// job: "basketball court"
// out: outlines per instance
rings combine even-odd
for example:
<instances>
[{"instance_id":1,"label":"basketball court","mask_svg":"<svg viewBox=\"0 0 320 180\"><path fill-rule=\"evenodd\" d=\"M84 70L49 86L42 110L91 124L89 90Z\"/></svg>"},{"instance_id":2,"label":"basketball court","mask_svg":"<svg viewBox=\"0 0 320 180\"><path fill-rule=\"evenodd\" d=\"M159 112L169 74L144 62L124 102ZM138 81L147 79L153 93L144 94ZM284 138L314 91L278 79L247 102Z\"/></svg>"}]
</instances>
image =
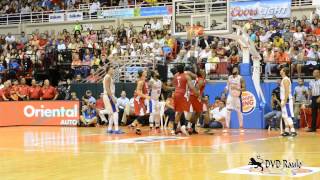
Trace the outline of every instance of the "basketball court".
<instances>
[{"instance_id":1,"label":"basketball court","mask_svg":"<svg viewBox=\"0 0 320 180\"><path fill-rule=\"evenodd\" d=\"M282 171L278 170L274 176L264 176L263 172L258 175L238 174L230 174L221 172L237 168L247 166L251 157L259 156L264 159L277 160L301 160L304 167L320 167L320 147L318 143L320 139L319 133L315 134L300 132L297 138L287 138L279 137L279 132L260 130L247 130L245 134L239 134L238 130L233 130L227 134L215 130L213 135L199 135L188 137L174 137L165 133L157 134L144 130L144 136L138 138L132 130L125 129L128 133L121 135L106 135L104 128L43 127L27 127L14 127L0 128L0 145L1 179L121 179L242 179L289 179L296 174L286 170ZM320 178L320 173L314 169L314 173L301 178L315 180Z\"/></svg>"}]
</instances>

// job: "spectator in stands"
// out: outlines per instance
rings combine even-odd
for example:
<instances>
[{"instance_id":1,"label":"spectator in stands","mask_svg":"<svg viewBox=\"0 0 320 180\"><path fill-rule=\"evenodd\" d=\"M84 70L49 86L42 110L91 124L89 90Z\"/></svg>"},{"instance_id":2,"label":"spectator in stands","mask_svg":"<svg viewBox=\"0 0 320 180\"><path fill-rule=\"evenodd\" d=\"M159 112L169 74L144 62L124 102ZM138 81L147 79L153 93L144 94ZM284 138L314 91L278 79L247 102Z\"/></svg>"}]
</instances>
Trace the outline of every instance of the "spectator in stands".
<instances>
[{"instance_id":1,"label":"spectator in stands","mask_svg":"<svg viewBox=\"0 0 320 180\"><path fill-rule=\"evenodd\" d=\"M16 36L14 36L9 32L7 36L6 35L5 40L7 44L11 44L15 43L15 39L16 41L15 37Z\"/></svg>"},{"instance_id":2,"label":"spectator in stands","mask_svg":"<svg viewBox=\"0 0 320 180\"><path fill-rule=\"evenodd\" d=\"M24 45L28 43L29 42L28 37L27 38L24 31L22 31L20 37L20 42L24 44Z\"/></svg>"},{"instance_id":3,"label":"spectator in stands","mask_svg":"<svg viewBox=\"0 0 320 180\"><path fill-rule=\"evenodd\" d=\"M10 100L13 101L17 101L21 100L19 98L19 86L18 88L19 83L16 79L14 81L13 79L13 84L10 88L10 92L9 90L10 96Z\"/></svg>"},{"instance_id":4,"label":"spectator in stands","mask_svg":"<svg viewBox=\"0 0 320 180\"><path fill-rule=\"evenodd\" d=\"M276 69L282 69L280 68L285 67L289 66L290 60L288 55L287 52L285 52L283 47L279 47L281 48L275 48L275 60L278 65L278 68Z\"/></svg>"},{"instance_id":5,"label":"spectator in stands","mask_svg":"<svg viewBox=\"0 0 320 180\"><path fill-rule=\"evenodd\" d=\"M294 92L294 97L295 101L294 106L294 116L297 118L295 119L300 119L300 109L302 105L306 103L308 96L308 89L304 84L304 80L300 78L298 80L298 86L295 87Z\"/></svg>"},{"instance_id":6,"label":"spectator in stands","mask_svg":"<svg viewBox=\"0 0 320 180\"><path fill-rule=\"evenodd\" d=\"M154 22L151 24L151 30L155 31L156 32L157 32L162 29L161 26L161 25L156 18L152 21Z\"/></svg>"},{"instance_id":7,"label":"spectator in stands","mask_svg":"<svg viewBox=\"0 0 320 180\"><path fill-rule=\"evenodd\" d=\"M121 121L123 123L122 119L123 119L124 112L126 107L127 107L128 104L129 106L129 100L126 96L126 92L124 91L121 92L121 98L120 96L117 100L117 106L119 110L119 124L121 124Z\"/></svg>"},{"instance_id":8,"label":"spectator in stands","mask_svg":"<svg viewBox=\"0 0 320 180\"><path fill-rule=\"evenodd\" d=\"M82 107L82 116L80 116L80 120L82 124L83 125L87 127L90 126L95 126L97 122L97 112L95 107L96 101L94 98L90 98L87 103L83 106Z\"/></svg>"},{"instance_id":9,"label":"spectator in stands","mask_svg":"<svg viewBox=\"0 0 320 180\"><path fill-rule=\"evenodd\" d=\"M5 83L4 81L3 87L4 88L0 89L0 100L3 101L9 101L10 99L10 85L8 81L6 81Z\"/></svg>"},{"instance_id":10,"label":"spectator in stands","mask_svg":"<svg viewBox=\"0 0 320 180\"><path fill-rule=\"evenodd\" d=\"M31 83L31 87L29 89L29 100L40 100L41 92L41 88L38 84L37 86L37 83L35 79L32 79Z\"/></svg>"},{"instance_id":11,"label":"spectator in stands","mask_svg":"<svg viewBox=\"0 0 320 180\"><path fill-rule=\"evenodd\" d=\"M227 114L227 110L225 106L225 102L220 100L217 103L218 105L219 106L210 111L210 120L209 127L212 128L223 128L225 123L225 121Z\"/></svg>"},{"instance_id":12,"label":"spectator in stands","mask_svg":"<svg viewBox=\"0 0 320 180\"><path fill-rule=\"evenodd\" d=\"M58 96L58 92L57 91L55 87L54 89L54 87L50 85L50 83L48 79L47 78L44 82L43 88L42 86L40 93L41 94L40 99L41 100L56 100Z\"/></svg>"},{"instance_id":13,"label":"spectator in stands","mask_svg":"<svg viewBox=\"0 0 320 180\"><path fill-rule=\"evenodd\" d=\"M79 101L79 97L78 99L76 92L71 92L71 96L70 100L73 101Z\"/></svg>"},{"instance_id":14,"label":"spectator in stands","mask_svg":"<svg viewBox=\"0 0 320 180\"><path fill-rule=\"evenodd\" d=\"M100 2L98 0L94 0L92 4L91 3L89 13L92 15L97 15L97 11L100 10Z\"/></svg>"},{"instance_id":15,"label":"spectator in stands","mask_svg":"<svg viewBox=\"0 0 320 180\"><path fill-rule=\"evenodd\" d=\"M20 81L20 85L18 87L18 93L20 100L29 100L29 87L26 83L26 79L25 78L21 78Z\"/></svg>"},{"instance_id":16,"label":"spectator in stands","mask_svg":"<svg viewBox=\"0 0 320 180\"><path fill-rule=\"evenodd\" d=\"M265 65L265 78L267 78L273 73L271 72L276 66L277 68L277 65L275 61L275 55L273 50L271 46L269 44L266 49L266 51L264 51L263 56L264 61Z\"/></svg>"}]
</instances>

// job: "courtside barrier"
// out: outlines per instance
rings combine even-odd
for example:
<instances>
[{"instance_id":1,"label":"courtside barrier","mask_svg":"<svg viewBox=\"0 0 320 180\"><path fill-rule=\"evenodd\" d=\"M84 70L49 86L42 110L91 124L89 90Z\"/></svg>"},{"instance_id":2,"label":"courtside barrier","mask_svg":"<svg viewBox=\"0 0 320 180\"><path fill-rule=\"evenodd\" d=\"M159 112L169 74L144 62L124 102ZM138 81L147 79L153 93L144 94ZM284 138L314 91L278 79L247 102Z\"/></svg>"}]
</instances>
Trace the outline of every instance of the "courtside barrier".
<instances>
[{"instance_id":1,"label":"courtside barrier","mask_svg":"<svg viewBox=\"0 0 320 180\"><path fill-rule=\"evenodd\" d=\"M41 125L47 125L60 126L58 125L67 126L75 126L78 124L80 112L79 101L20 101L18 102L0 102L0 126L13 126L28 125L32 126Z\"/></svg>"}]
</instances>

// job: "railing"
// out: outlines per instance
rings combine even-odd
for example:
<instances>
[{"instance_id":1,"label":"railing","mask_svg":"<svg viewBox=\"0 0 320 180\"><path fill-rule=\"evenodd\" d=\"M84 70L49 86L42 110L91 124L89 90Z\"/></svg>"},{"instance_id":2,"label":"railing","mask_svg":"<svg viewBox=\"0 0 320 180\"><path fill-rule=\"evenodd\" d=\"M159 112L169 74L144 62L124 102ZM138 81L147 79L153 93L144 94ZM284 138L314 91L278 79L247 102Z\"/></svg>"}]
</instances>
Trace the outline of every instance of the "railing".
<instances>
[{"instance_id":1,"label":"railing","mask_svg":"<svg viewBox=\"0 0 320 180\"><path fill-rule=\"evenodd\" d=\"M137 78L137 72L140 70L145 70L150 69L154 70L158 64L164 64L164 60L157 58L159 57L140 55L142 56L121 56L113 58L112 62L111 62L107 64L102 67L98 68L92 76L96 77L96 82L98 83L102 82L106 72L105 70L107 66L111 66L115 69L114 78L115 82L135 82ZM91 81L88 79L86 79L82 81L82 83L86 83Z\"/></svg>"},{"instance_id":2,"label":"railing","mask_svg":"<svg viewBox=\"0 0 320 180\"><path fill-rule=\"evenodd\" d=\"M55 13L63 13L65 14L75 12L81 12L83 15L83 20L88 20L97 19L97 16L89 13L89 6L82 5L80 9L72 10L65 10L55 11L57 12L51 11L35 12L22 14L22 13L0 15L0 25L11 25L25 23L44 23L49 22L49 15ZM313 4L312 0L293 0L292 3L292 7L296 7L307 6L313 5ZM127 8L134 8L137 6L133 5L129 5L127 6L119 6L105 7L101 8L101 11L106 10L113 10ZM180 9L180 13L183 14L189 14L193 13L194 9ZM225 5L215 7L211 7L213 11L217 11L216 12L225 10ZM161 6L169 6L173 4L171 3L159 3L156 5ZM198 12L205 11L204 7L197 7ZM146 5L142 4L143 5L139 5L139 7L150 7L150 5Z\"/></svg>"}]
</instances>

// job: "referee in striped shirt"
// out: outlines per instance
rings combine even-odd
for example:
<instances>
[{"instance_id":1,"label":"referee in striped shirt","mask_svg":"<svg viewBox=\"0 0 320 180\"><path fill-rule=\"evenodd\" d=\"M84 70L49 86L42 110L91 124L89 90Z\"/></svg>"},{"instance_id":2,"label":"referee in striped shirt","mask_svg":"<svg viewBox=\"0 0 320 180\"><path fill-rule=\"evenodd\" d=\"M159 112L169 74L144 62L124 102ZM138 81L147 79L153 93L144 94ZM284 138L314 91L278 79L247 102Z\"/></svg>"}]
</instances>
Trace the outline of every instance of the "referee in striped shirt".
<instances>
[{"instance_id":1,"label":"referee in striped shirt","mask_svg":"<svg viewBox=\"0 0 320 180\"><path fill-rule=\"evenodd\" d=\"M310 81L309 86L310 93L311 97L312 118L312 122L311 129L310 129L306 132L316 132L316 128L317 116L318 110L320 106L320 71L318 70L314 70L313 75L315 78L315 79Z\"/></svg>"}]
</instances>

